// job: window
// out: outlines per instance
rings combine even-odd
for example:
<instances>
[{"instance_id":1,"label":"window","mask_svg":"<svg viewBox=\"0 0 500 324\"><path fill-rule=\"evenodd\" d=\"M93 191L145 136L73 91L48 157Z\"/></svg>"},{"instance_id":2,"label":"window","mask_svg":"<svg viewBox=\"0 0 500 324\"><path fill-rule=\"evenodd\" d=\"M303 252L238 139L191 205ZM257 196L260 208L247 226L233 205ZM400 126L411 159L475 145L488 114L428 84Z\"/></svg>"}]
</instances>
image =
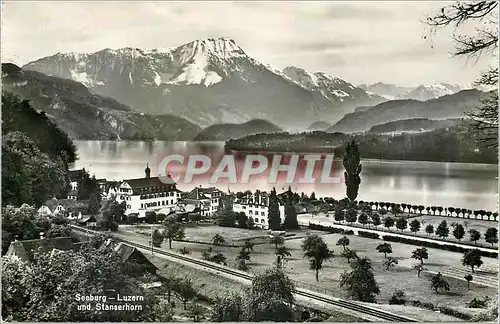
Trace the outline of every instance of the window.
<instances>
[{"instance_id":1,"label":"window","mask_svg":"<svg viewBox=\"0 0 500 324\"><path fill-rule=\"evenodd\" d=\"M249 211L249 215L252 215L253 214L251 210Z\"/></svg>"},{"instance_id":2,"label":"window","mask_svg":"<svg viewBox=\"0 0 500 324\"><path fill-rule=\"evenodd\" d=\"M258 218L254 218L254 221L257 222L258 222Z\"/></svg>"},{"instance_id":3,"label":"window","mask_svg":"<svg viewBox=\"0 0 500 324\"><path fill-rule=\"evenodd\" d=\"M129 205L127 205L127 209L131 209L131 206Z\"/></svg>"},{"instance_id":4,"label":"window","mask_svg":"<svg viewBox=\"0 0 500 324\"><path fill-rule=\"evenodd\" d=\"M261 212L261 216L265 216L265 212Z\"/></svg>"},{"instance_id":5,"label":"window","mask_svg":"<svg viewBox=\"0 0 500 324\"><path fill-rule=\"evenodd\" d=\"M264 223L265 221L265 219L261 219L261 223Z\"/></svg>"},{"instance_id":6,"label":"window","mask_svg":"<svg viewBox=\"0 0 500 324\"><path fill-rule=\"evenodd\" d=\"M141 209L145 208L144 207L144 204L142 202L141 204Z\"/></svg>"}]
</instances>

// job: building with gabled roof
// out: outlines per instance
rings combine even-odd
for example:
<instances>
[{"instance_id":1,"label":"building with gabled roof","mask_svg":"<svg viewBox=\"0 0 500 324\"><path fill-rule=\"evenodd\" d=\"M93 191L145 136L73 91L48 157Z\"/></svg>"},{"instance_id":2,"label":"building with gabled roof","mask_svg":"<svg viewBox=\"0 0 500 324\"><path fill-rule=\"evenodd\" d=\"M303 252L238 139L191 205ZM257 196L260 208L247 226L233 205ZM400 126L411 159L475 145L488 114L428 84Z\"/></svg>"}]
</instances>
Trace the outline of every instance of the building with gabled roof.
<instances>
[{"instance_id":1,"label":"building with gabled roof","mask_svg":"<svg viewBox=\"0 0 500 324\"><path fill-rule=\"evenodd\" d=\"M214 187L204 188L200 187L196 187L182 198L182 203L187 205L190 204L195 206L200 209L201 216L209 216L215 213L218 209L220 204L220 200L223 196L223 192L218 189Z\"/></svg>"},{"instance_id":2,"label":"building with gabled roof","mask_svg":"<svg viewBox=\"0 0 500 324\"><path fill-rule=\"evenodd\" d=\"M233 212L243 212L248 218L253 218L255 226L268 230L269 193L257 190L253 193L248 193L244 194L241 198L236 198L233 202ZM285 211L284 204L282 200L278 198L278 202L281 221L283 224L285 217Z\"/></svg>"},{"instance_id":3,"label":"building with gabled roof","mask_svg":"<svg viewBox=\"0 0 500 324\"><path fill-rule=\"evenodd\" d=\"M34 256L37 251L44 253L49 252L50 254L53 250L64 251L73 250L73 239L69 237L59 237L55 238L47 238L30 240L16 241L12 241L7 251L6 256L13 256L18 258L26 262L30 263L34 261Z\"/></svg>"},{"instance_id":4,"label":"building with gabled roof","mask_svg":"<svg viewBox=\"0 0 500 324\"><path fill-rule=\"evenodd\" d=\"M145 218L147 210L157 212L163 208L170 207L174 207L181 196L181 191L176 188L176 184L171 184L163 182L160 178L150 176L151 169L147 166L146 166L144 178L140 178L123 180L118 187L118 191L116 195L116 200L120 203L125 201L126 207L125 215L129 215L131 213L138 213L140 218Z\"/></svg>"}]
</instances>

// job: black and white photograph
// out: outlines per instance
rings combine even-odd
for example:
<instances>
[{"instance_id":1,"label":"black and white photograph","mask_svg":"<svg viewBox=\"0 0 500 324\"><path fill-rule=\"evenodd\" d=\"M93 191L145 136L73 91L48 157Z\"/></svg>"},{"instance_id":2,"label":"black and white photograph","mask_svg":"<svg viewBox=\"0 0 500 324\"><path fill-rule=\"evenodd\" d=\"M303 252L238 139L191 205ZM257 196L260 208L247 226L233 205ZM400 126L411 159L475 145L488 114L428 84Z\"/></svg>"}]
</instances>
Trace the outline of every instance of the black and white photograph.
<instances>
[{"instance_id":1,"label":"black and white photograph","mask_svg":"<svg viewBox=\"0 0 500 324\"><path fill-rule=\"evenodd\" d=\"M498 322L498 257L499 203L498 130L499 1L36 1L10 0L1 2L1 172L1 317L4 322L366 322Z\"/></svg>"}]
</instances>

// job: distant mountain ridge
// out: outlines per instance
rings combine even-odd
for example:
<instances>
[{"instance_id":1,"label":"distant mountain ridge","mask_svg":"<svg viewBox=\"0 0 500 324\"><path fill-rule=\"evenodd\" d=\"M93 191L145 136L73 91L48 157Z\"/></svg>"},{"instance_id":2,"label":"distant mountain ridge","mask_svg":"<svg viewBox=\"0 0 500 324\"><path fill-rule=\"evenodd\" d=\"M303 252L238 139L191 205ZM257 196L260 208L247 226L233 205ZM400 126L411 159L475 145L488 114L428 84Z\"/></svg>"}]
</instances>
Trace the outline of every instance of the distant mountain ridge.
<instances>
[{"instance_id":1,"label":"distant mountain ridge","mask_svg":"<svg viewBox=\"0 0 500 324\"><path fill-rule=\"evenodd\" d=\"M71 53L64 54L60 53L31 62L25 65L23 69L37 71L46 74L81 82L94 92L100 95L113 98L139 112L158 114L168 113L185 118L203 127L223 123L241 123L256 119L264 119L282 127L306 127L316 120L336 121L359 105L374 105L385 99L368 95L361 89L354 87L350 88L347 82L324 75L321 87L313 89L250 57L230 38L209 38L188 43L172 49L162 50L146 50L130 48L124 48L116 50L106 49L91 54ZM337 87L332 86L332 82L339 82Z\"/></svg>"},{"instance_id":2,"label":"distant mountain ridge","mask_svg":"<svg viewBox=\"0 0 500 324\"><path fill-rule=\"evenodd\" d=\"M434 83L426 85L421 85L414 87L399 86L397 85L379 82L371 85L362 84L357 86L372 94L381 96L390 100L407 99L419 100L424 101L438 98L442 96L456 93L462 90L472 89L472 87L448 84L449 83Z\"/></svg>"},{"instance_id":3,"label":"distant mountain ridge","mask_svg":"<svg viewBox=\"0 0 500 324\"><path fill-rule=\"evenodd\" d=\"M242 137L256 134L282 132L283 130L277 126L267 121L258 119L255 119L248 122L240 124L219 124L210 126L202 130L195 138L195 140L204 141L220 141L239 138Z\"/></svg>"},{"instance_id":4,"label":"distant mountain ridge","mask_svg":"<svg viewBox=\"0 0 500 324\"><path fill-rule=\"evenodd\" d=\"M488 92L484 92L474 89L469 90L464 90L457 93L426 101L408 100L397 100L384 102L369 109L346 114L340 121L327 130L327 132L342 132L346 133L363 132L367 131L373 126L399 120L419 118L438 119L459 118L463 118L466 112L473 110L480 104L480 101L488 96Z\"/></svg>"},{"instance_id":5,"label":"distant mountain ridge","mask_svg":"<svg viewBox=\"0 0 500 324\"><path fill-rule=\"evenodd\" d=\"M182 118L166 114L153 116L133 111L127 106L120 103L113 99L94 94L82 84L74 81L45 75L35 71L25 71L13 64L5 63L2 66L2 77L3 91L11 92L17 95L22 99L30 101L32 107L39 111L43 111L65 132L74 139L95 140L113 140L117 139L138 140L190 140L201 130L198 126Z\"/></svg>"},{"instance_id":6,"label":"distant mountain ridge","mask_svg":"<svg viewBox=\"0 0 500 324\"><path fill-rule=\"evenodd\" d=\"M374 134L387 134L389 133L393 134L407 132L419 132L437 130L435 129L449 128L453 127L461 123L462 119L458 118L452 119L436 120L425 118L415 118L413 119L404 119L376 125L370 128L368 132Z\"/></svg>"}]
</instances>

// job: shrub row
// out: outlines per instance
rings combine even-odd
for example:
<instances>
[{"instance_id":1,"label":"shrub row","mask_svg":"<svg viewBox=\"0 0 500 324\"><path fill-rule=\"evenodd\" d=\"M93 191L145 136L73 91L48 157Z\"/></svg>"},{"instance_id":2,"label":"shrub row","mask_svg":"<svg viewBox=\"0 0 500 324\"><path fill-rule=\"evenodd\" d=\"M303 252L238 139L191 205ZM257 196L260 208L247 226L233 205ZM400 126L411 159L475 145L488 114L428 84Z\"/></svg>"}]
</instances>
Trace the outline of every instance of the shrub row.
<instances>
[{"instance_id":1,"label":"shrub row","mask_svg":"<svg viewBox=\"0 0 500 324\"><path fill-rule=\"evenodd\" d=\"M472 317L469 315L448 307L436 306L432 303L428 302L423 302L416 300L412 300L411 302L413 306L428 309L434 311L438 310L442 313L446 315L448 315L461 319L466 320L470 320Z\"/></svg>"},{"instance_id":2,"label":"shrub row","mask_svg":"<svg viewBox=\"0 0 500 324\"><path fill-rule=\"evenodd\" d=\"M395 242L420 246L431 248L435 248L449 251L463 253L468 251L472 249L470 249L459 246L446 244L435 242L417 240L409 238L396 236L385 235L381 237L385 241ZM485 257L498 258L498 252L489 252L480 250L480 254Z\"/></svg>"},{"instance_id":3,"label":"shrub row","mask_svg":"<svg viewBox=\"0 0 500 324\"><path fill-rule=\"evenodd\" d=\"M379 239L379 234L375 233L362 231L358 231L358 236L369 238L375 239Z\"/></svg>"},{"instance_id":4,"label":"shrub row","mask_svg":"<svg viewBox=\"0 0 500 324\"><path fill-rule=\"evenodd\" d=\"M317 230L329 232L331 234L337 234L350 235L354 235L354 231L352 230L344 230L344 229L331 226L326 226L315 224L310 223L308 228L313 230Z\"/></svg>"},{"instance_id":5,"label":"shrub row","mask_svg":"<svg viewBox=\"0 0 500 324\"><path fill-rule=\"evenodd\" d=\"M191 240L173 240L177 242L193 243L205 245L214 245L210 242L206 242ZM217 245L223 247L235 247L237 248L242 246L240 245L222 244Z\"/></svg>"}]
</instances>

